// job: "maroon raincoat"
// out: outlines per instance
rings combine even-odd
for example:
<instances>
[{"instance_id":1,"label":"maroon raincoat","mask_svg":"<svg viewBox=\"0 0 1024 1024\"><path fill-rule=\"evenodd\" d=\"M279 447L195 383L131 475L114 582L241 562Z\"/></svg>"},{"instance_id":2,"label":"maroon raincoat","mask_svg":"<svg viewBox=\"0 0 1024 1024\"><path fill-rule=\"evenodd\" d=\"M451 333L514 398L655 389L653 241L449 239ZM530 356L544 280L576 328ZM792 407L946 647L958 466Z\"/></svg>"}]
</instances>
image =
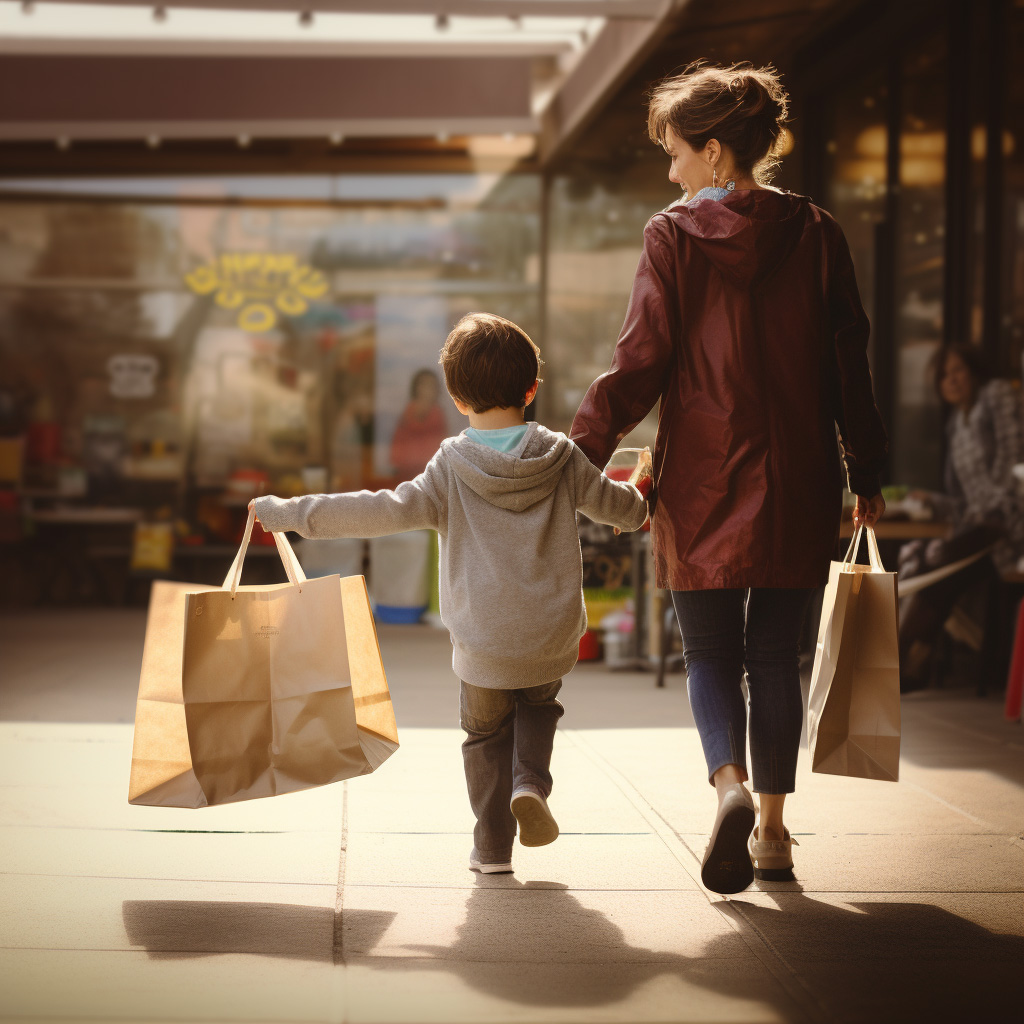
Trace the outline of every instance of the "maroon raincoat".
<instances>
[{"instance_id":1,"label":"maroon raincoat","mask_svg":"<svg viewBox=\"0 0 1024 1024\"><path fill-rule=\"evenodd\" d=\"M654 468L653 538L658 586L679 590L763 587L814 587L825 584L838 537L843 492L837 426L851 490L868 498L876 494L888 440L874 401L866 353L869 325L860 301L848 245L835 219L803 197L769 190L745 190L673 206L649 221L625 321L609 371L593 382L575 418L570 435L596 465L603 466L623 437L661 400Z\"/></svg>"}]
</instances>

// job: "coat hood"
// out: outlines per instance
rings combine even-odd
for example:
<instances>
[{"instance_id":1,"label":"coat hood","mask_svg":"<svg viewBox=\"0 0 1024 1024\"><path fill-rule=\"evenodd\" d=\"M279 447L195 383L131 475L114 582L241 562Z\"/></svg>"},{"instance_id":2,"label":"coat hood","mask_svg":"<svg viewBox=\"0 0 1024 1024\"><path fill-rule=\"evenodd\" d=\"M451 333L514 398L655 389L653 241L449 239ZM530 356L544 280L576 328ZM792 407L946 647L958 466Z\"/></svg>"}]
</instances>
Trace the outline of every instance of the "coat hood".
<instances>
[{"instance_id":1,"label":"coat hood","mask_svg":"<svg viewBox=\"0 0 1024 1024\"><path fill-rule=\"evenodd\" d=\"M530 423L521 443L511 452L500 452L477 442L462 434L444 441L442 446L456 475L475 492L495 506L514 511L522 511L542 500L554 490L572 453L573 444L565 435L553 432L536 423Z\"/></svg>"},{"instance_id":2,"label":"coat hood","mask_svg":"<svg viewBox=\"0 0 1024 1024\"><path fill-rule=\"evenodd\" d=\"M810 201L804 196L766 189L729 192L719 199L697 195L687 203L678 203L668 209L666 214L678 228L690 236L697 247L719 270L744 284L752 284L768 278L795 249L803 233Z\"/></svg>"}]
</instances>

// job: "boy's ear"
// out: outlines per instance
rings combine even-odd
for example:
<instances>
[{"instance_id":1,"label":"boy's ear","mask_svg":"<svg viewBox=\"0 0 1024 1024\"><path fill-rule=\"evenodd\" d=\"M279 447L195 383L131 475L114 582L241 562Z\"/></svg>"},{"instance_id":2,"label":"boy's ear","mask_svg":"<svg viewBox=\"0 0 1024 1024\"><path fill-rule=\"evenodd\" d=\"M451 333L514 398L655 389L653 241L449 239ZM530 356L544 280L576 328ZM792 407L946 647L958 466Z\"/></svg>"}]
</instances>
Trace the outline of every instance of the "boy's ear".
<instances>
[{"instance_id":1,"label":"boy's ear","mask_svg":"<svg viewBox=\"0 0 1024 1024\"><path fill-rule=\"evenodd\" d=\"M449 395L460 414L464 416L468 416L471 408L466 404L457 399L449 392Z\"/></svg>"},{"instance_id":2,"label":"boy's ear","mask_svg":"<svg viewBox=\"0 0 1024 1024\"><path fill-rule=\"evenodd\" d=\"M536 379L535 381L524 397L524 407L528 407L534 399L538 390L540 381Z\"/></svg>"}]
</instances>

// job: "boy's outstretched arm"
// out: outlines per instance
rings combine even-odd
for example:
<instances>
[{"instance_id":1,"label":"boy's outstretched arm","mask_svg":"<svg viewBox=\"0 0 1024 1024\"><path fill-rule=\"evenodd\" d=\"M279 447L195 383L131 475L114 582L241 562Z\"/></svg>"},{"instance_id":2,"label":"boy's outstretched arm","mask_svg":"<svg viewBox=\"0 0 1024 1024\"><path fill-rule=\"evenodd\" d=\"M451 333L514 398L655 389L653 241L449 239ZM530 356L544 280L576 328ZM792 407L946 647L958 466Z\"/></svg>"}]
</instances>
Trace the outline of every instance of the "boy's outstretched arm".
<instances>
[{"instance_id":1,"label":"boy's outstretched arm","mask_svg":"<svg viewBox=\"0 0 1024 1024\"><path fill-rule=\"evenodd\" d=\"M419 529L443 530L445 474L439 463L440 451L417 478L403 483L393 490L367 491L309 495L288 499L266 496L255 499L256 516L267 532L294 531L307 538L375 537Z\"/></svg>"},{"instance_id":2,"label":"boy's outstretched arm","mask_svg":"<svg viewBox=\"0 0 1024 1024\"><path fill-rule=\"evenodd\" d=\"M580 449L576 447L572 456L576 487L576 508L593 521L611 525L623 531L632 532L643 526L648 514L647 500L633 484L611 479L593 465Z\"/></svg>"}]
</instances>

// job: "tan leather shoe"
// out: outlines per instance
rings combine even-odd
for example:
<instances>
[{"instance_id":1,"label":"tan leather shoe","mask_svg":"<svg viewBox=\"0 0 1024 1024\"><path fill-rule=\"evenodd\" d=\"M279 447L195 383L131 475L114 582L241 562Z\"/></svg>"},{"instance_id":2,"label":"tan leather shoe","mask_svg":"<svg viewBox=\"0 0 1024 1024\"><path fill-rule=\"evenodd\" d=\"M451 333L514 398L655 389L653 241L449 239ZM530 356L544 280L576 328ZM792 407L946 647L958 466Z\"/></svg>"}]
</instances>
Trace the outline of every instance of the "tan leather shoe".
<instances>
[{"instance_id":1,"label":"tan leather shoe","mask_svg":"<svg viewBox=\"0 0 1024 1024\"><path fill-rule=\"evenodd\" d=\"M747 845L750 858L754 871L754 877L759 880L784 881L794 881L792 848L796 841L792 839L789 830L785 830L783 840L759 840L759 825L751 833Z\"/></svg>"}]
</instances>

